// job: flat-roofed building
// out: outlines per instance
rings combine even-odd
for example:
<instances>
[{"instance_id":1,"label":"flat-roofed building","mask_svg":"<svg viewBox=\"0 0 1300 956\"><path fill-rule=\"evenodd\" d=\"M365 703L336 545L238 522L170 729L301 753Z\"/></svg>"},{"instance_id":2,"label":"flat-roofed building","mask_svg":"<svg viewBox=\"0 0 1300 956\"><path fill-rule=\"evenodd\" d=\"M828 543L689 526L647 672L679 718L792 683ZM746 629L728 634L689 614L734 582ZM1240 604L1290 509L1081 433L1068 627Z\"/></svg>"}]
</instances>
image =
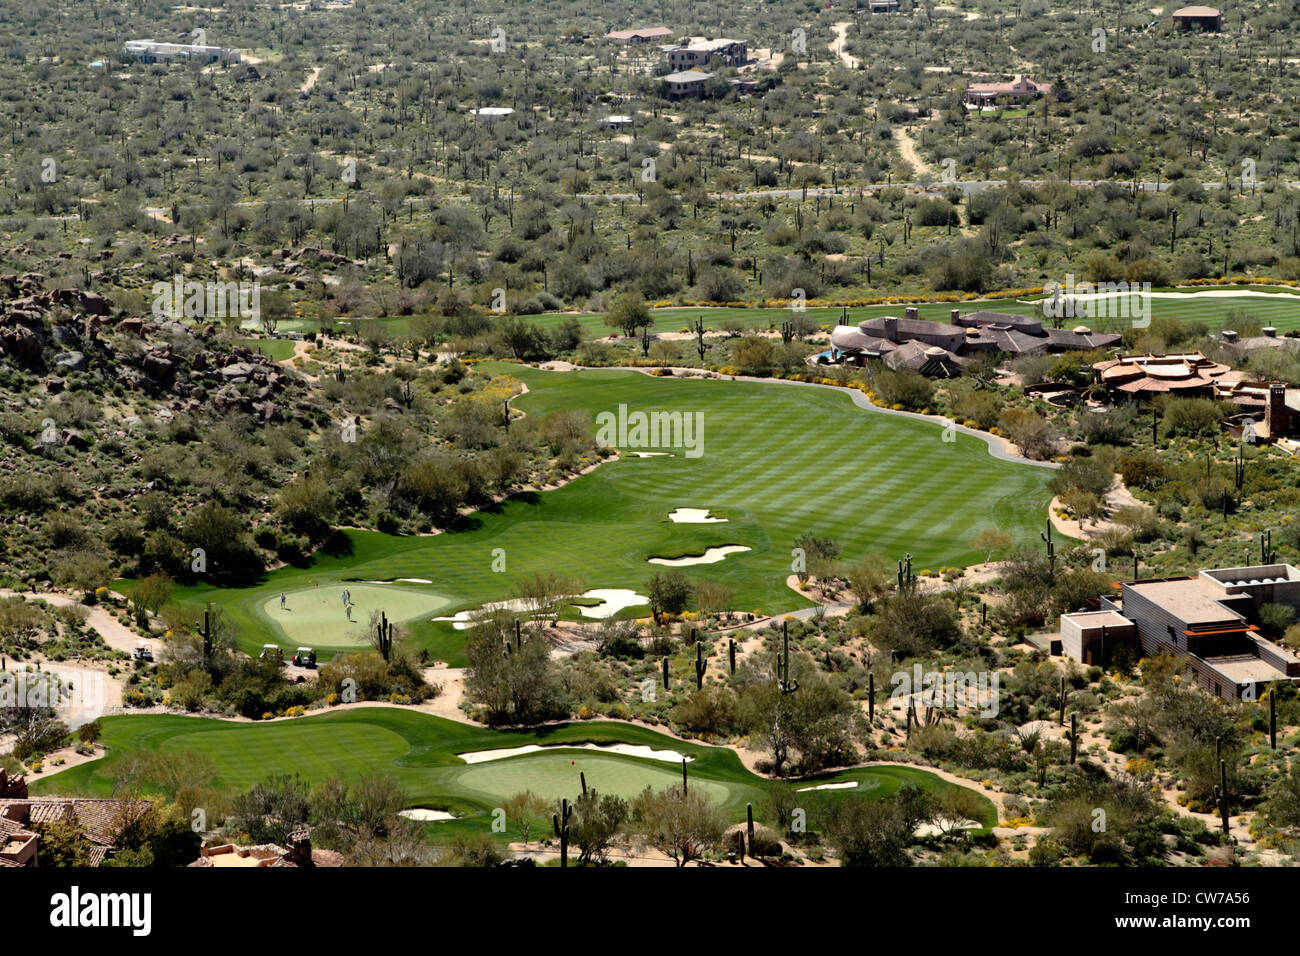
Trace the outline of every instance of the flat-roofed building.
<instances>
[{"instance_id":1,"label":"flat-roofed building","mask_svg":"<svg viewBox=\"0 0 1300 956\"><path fill-rule=\"evenodd\" d=\"M196 61L202 63L210 63L220 60L232 63L240 62L241 50L208 45L161 42L147 39L125 42L125 52L133 58L146 63L184 61Z\"/></svg>"},{"instance_id":2,"label":"flat-roofed building","mask_svg":"<svg viewBox=\"0 0 1300 956\"><path fill-rule=\"evenodd\" d=\"M733 66L747 62L747 41L722 38L696 40L684 46L677 47L668 51L668 64L671 69L678 71L707 66L715 62Z\"/></svg>"},{"instance_id":3,"label":"flat-roofed building","mask_svg":"<svg viewBox=\"0 0 1300 956\"><path fill-rule=\"evenodd\" d=\"M673 36L672 29L662 26L610 31L605 35L605 39L625 45L638 45L655 41L661 41Z\"/></svg>"},{"instance_id":4,"label":"flat-roofed building","mask_svg":"<svg viewBox=\"0 0 1300 956\"><path fill-rule=\"evenodd\" d=\"M1190 577L1145 579L1121 583L1119 593L1100 597L1100 611L1064 615L1061 622L1063 652L1088 664L1110 661L1118 645L1128 642L1145 657L1166 651L1181 659L1188 676L1204 690L1227 699L1257 699L1263 685L1275 681L1300 682L1300 657L1283 642L1269 640L1260 633L1259 612L1264 604L1289 606L1294 617L1300 605L1300 570L1284 563L1209 570Z\"/></svg>"}]
</instances>

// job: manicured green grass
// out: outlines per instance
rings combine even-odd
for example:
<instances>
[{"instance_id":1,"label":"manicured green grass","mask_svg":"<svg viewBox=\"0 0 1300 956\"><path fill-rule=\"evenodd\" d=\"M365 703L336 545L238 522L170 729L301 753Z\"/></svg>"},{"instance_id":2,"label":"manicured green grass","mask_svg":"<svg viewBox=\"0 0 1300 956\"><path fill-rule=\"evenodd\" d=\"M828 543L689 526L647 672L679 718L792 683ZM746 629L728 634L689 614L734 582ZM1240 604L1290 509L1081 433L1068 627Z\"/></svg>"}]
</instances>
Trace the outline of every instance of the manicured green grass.
<instances>
[{"instance_id":1,"label":"manicured green grass","mask_svg":"<svg viewBox=\"0 0 1300 956\"><path fill-rule=\"evenodd\" d=\"M583 743L644 745L689 756L688 779L718 801L732 821L743 820L747 803L752 803L760 820L766 815L766 796L770 788L801 787L832 780L858 780L857 789L806 794L810 828L819 825L818 813L848 792L876 799L909 784L936 791L954 786L923 770L897 767L859 768L804 783L765 780L747 770L733 751L679 741L639 726L598 721L569 724L528 731L494 731L399 708L359 706L296 719L262 723L235 722L196 717L139 715L102 718L105 757L33 782L35 794L111 796L120 770L133 753L149 749L206 755L217 775L217 787L240 792L273 775L298 775L311 785L337 775L353 781L368 772L392 775L407 793L411 805L451 811L461 819L428 825L433 838L458 832L490 832L491 812L512 795L527 789L549 800L580 794L579 771L586 774L588 786L627 797L649 786L659 789L680 782L680 768L667 762L573 748ZM456 755L470 751L525 746L533 743L558 749L475 764L466 763ZM997 820L994 806L988 800L982 824L989 827Z\"/></svg>"},{"instance_id":2,"label":"manicured green grass","mask_svg":"<svg viewBox=\"0 0 1300 956\"><path fill-rule=\"evenodd\" d=\"M573 782L577 773L585 774L589 786L629 799L649 786L658 790L681 782L680 768L662 761L592 753L587 751L565 751L560 753L531 754L475 765L459 773L457 783L466 789L483 793L487 798L529 790L553 802L573 795ZM696 784L714 800L725 804L732 794L727 784L706 779Z\"/></svg>"},{"instance_id":3,"label":"manicured green grass","mask_svg":"<svg viewBox=\"0 0 1300 956\"><path fill-rule=\"evenodd\" d=\"M269 595L256 609L256 614L290 644L310 646L318 650L351 647L365 644L368 639L365 633L371 612L383 611L394 624L401 624L420 618L427 618L449 605L450 599L429 591L426 586L410 584L335 584L330 586L311 586L287 592L285 608L280 607L279 592ZM341 598L344 588L348 591L352 605L350 619Z\"/></svg>"},{"instance_id":4,"label":"manicured green grass","mask_svg":"<svg viewBox=\"0 0 1300 956\"><path fill-rule=\"evenodd\" d=\"M294 341L286 339L256 338L245 338L236 340L236 344L241 345L254 351L259 351L276 361L282 361L292 357L294 349Z\"/></svg>"},{"instance_id":5,"label":"manicured green grass","mask_svg":"<svg viewBox=\"0 0 1300 956\"><path fill-rule=\"evenodd\" d=\"M520 377L530 388L514 405L536 417L566 408L596 415L620 408L702 415L703 454L689 459L679 447L668 456L608 462L557 490L521 496L466 520L461 528L434 536L397 537L371 532L349 532L305 568L286 567L268 574L257 586L234 590L199 585L177 590L176 598L194 608L209 600L225 608L246 651L279 639L289 651L294 645L269 628L265 604L284 592L319 587L336 598L342 582L416 577L431 580L428 590L452 600L444 612L510 597L518 582L536 572L556 571L575 576L584 588L633 588L641 592L657 566L646 563L652 555L699 554L712 545L739 544L753 549L710 565L682 569L694 581L713 580L734 590L734 609L785 612L808 604L786 586L795 538L808 530L835 538L850 562L874 552L894 561L911 552L916 570L968 564L984 558L968 543L984 528L999 528L1020 541L1035 541L1048 500L1046 469L993 459L983 441L963 435L945 443L940 425L858 409L843 391L770 382L660 379L623 369L560 373L506 365L487 368ZM410 636L436 656L453 664L462 661L463 636L448 624L423 621L410 625ZM666 516L678 507L711 508L730 519L724 524L676 524ZM504 553L506 573L494 573L494 558Z\"/></svg>"},{"instance_id":6,"label":"manicured green grass","mask_svg":"<svg viewBox=\"0 0 1300 956\"><path fill-rule=\"evenodd\" d=\"M1261 291L1268 295L1208 296L1200 293L1212 290L1156 289L1152 291L1199 292L1194 299L1151 298L1152 316L1204 322L1212 331L1222 328L1232 310L1246 310L1256 315L1263 325L1272 325L1281 331L1300 328L1300 296L1291 290L1263 287L1232 287L1234 291ZM702 319L706 329L719 330L724 322L738 321L747 329L779 328L781 323L790 319L790 310L780 308L674 308L652 310L652 333L675 332L693 329L697 318ZM947 322L953 309L965 313L981 310L1042 317L1042 304L1006 298L948 302L922 303L915 305L922 319ZM908 306L904 304L884 304L849 309L851 325L869 318L889 315L901 316ZM603 314L576 315L582 325L586 339L603 338L617 333L605 323ZM843 310L838 307L807 308L805 314L814 324L832 326L840 322ZM526 319L548 330L573 315L564 313L548 313ZM1093 323L1087 318L1066 319L1068 328L1076 324L1096 324L1098 331L1111 328L1104 320ZM1114 331L1120 331L1130 323L1116 318Z\"/></svg>"}]
</instances>

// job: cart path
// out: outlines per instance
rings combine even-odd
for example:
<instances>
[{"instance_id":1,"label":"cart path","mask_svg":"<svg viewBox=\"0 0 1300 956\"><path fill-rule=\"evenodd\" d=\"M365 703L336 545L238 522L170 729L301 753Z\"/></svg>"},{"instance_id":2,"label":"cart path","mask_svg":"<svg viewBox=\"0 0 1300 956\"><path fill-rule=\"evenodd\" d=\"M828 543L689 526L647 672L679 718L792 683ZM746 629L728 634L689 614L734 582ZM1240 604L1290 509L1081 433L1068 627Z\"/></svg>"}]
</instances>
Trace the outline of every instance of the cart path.
<instances>
[{"instance_id":1,"label":"cart path","mask_svg":"<svg viewBox=\"0 0 1300 956\"><path fill-rule=\"evenodd\" d=\"M21 592L8 589L0 589L0 597L20 597L26 600L42 600L56 607L80 605L86 607L88 612L87 622L100 636L106 645L129 654L133 654L137 643L142 637L124 625L100 606L84 606L81 601L68 595L50 592L44 593Z\"/></svg>"}]
</instances>

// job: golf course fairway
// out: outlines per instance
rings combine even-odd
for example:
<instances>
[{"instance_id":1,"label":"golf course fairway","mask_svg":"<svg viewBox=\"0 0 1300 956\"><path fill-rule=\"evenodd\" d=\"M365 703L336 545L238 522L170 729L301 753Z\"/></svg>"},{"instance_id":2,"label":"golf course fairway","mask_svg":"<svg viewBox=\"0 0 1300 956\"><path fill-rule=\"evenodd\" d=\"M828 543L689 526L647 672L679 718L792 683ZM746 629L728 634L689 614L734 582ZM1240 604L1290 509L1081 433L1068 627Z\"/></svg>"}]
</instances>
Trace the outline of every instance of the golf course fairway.
<instances>
[{"instance_id":1,"label":"golf course fairway","mask_svg":"<svg viewBox=\"0 0 1300 956\"><path fill-rule=\"evenodd\" d=\"M811 604L786 586L794 540L809 531L836 539L844 561L878 553L891 563L910 552L917 572L985 560L970 543L984 529L999 529L1018 543L1036 541L1049 499L1050 469L994 458L983 440L963 434L946 435L941 424L857 408L845 391L765 382L660 378L625 370L555 372L502 363L483 363L488 371L517 378L529 387L512 405L532 417L564 410L592 415L660 411L688 415L700 423L699 457L667 447L661 454L610 461L554 490L524 493L472 515L439 535L396 536L367 531L341 531L304 566L277 568L246 588L225 588L202 582L177 589L173 599L197 612L209 601L223 609L245 651L255 651L265 642L280 642L289 652L301 642L327 650L365 644L364 635L348 628L339 595L352 582L355 600L375 600L391 619L408 621L407 634L419 646L452 665L462 663L464 634L430 618L510 598L521 581L535 573L560 569L587 588L629 588L644 594L646 582L659 569L649 558L704 554L710 547L748 547L715 564L680 569L692 581L715 581L731 590L734 610L783 612ZM729 519L723 523L677 523L667 516L682 507L708 509ZM277 601L282 590L293 597L292 611L281 614ZM401 578L428 580L431 584L366 585ZM645 616L648 607L620 611L622 616ZM357 607L352 618L364 626L367 616ZM321 604L304 593L320 587Z\"/></svg>"},{"instance_id":2,"label":"golf course fairway","mask_svg":"<svg viewBox=\"0 0 1300 956\"><path fill-rule=\"evenodd\" d=\"M748 771L733 750L685 742L636 725L597 721L564 724L523 731L497 731L392 706L358 705L303 717L263 722L241 722L172 715L109 716L102 719L105 757L32 781L33 794L111 796L121 766L145 750L195 754L211 768L213 788L240 793L275 775L296 775L312 786L336 775L353 782L366 774L390 774L405 791L412 806L451 811L458 819L427 824L434 836L463 832L490 832L491 813L508 798L527 789L546 799L575 798L581 791L580 771L595 789L630 798L648 786L658 789L681 783L681 767L667 761L580 749L583 744L629 744L674 751L688 757L688 783L708 793L735 823L744 819L747 802L763 820L771 788L803 788L828 780L857 782L855 789L798 794L813 827L819 814L849 793L872 800L909 785L937 791L956 786L920 769L893 766L856 768L802 782L769 781ZM546 750L469 765L457 754L538 744ZM982 826L996 823L996 809L986 798Z\"/></svg>"}]
</instances>

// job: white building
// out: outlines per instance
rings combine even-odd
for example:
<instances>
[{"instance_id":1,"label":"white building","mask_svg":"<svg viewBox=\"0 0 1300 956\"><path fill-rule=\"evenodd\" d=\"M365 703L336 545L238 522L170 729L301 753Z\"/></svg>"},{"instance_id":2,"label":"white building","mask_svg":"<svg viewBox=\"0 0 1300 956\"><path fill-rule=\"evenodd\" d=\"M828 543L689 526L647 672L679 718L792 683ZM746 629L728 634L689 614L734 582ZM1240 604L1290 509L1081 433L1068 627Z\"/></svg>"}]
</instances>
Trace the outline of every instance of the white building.
<instances>
[{"instance_id":1,"label":"white building","mask_svg":"<svg viewBox=\"0 0 1300 956\"><path fill-rule=\"evenodd\" d=\"M125 50L128 55L145 63L197 60L202 63L209 63L222 60L232 63L240 63L241 51L209 45L169 43L146 40L126 41Z\"/></svg>"}]
</instances>

